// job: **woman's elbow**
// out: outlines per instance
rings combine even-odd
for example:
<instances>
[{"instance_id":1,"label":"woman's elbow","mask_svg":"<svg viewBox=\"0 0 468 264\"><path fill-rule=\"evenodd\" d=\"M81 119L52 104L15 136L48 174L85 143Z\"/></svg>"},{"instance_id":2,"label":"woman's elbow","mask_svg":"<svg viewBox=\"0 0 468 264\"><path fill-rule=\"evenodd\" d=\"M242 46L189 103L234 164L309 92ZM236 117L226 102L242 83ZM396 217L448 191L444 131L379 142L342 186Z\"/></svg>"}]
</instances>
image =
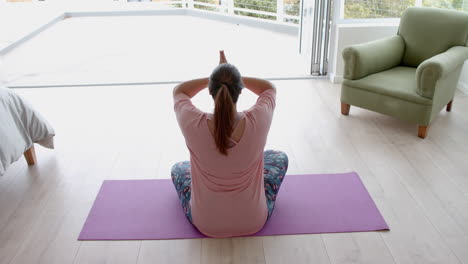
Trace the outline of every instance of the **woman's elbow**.
<instances>
[{"instance_id":1,"label":"woman's elbow","mask_svg":"<svg viewBox=\"0 0 468 264\"><path fill-rule=\"evenodd\" d=\"M182 85L179 84L177 85L173 88L173 96L176 96L179 92L180 94L180 86Z\"/></svg>"}]
</instances>

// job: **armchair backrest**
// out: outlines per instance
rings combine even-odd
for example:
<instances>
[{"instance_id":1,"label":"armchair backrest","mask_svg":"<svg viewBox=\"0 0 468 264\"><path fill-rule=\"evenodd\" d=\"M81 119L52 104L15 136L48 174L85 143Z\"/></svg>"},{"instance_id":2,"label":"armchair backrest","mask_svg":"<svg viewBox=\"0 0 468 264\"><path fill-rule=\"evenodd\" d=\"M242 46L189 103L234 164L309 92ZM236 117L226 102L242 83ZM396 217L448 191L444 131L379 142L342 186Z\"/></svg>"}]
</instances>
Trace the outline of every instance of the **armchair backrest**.
<instances>
[{"instance_id":1,"label":"armchair backrest","mask_svg":"<svg viewBox=\"0 0 468 264\"><path fill-rule=\"evenodd\" d=\"M444 9L432 8L424 8L412 7L405 10L401 19L398 34L405 40L405 50L402 61L402 65L406 66L415 67L427 59L444 52L454 46L468 46L468 12L457 11Z\"/></svg>"}]
</instances>

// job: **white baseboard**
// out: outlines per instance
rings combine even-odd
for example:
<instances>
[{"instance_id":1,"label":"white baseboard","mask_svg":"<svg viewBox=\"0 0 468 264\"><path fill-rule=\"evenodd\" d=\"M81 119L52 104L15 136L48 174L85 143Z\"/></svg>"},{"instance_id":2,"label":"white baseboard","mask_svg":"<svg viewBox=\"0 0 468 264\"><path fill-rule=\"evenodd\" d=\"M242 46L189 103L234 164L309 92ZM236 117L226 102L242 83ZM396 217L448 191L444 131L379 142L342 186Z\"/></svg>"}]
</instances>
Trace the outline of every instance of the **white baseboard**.
<instances>
[{"instance_id":1,"label":"white baseboard","mask_svg":"<svg viewBox=\"0 0 468 264\"><path fill-rule=\"evenodd\" d=\"M467 95L468 95L468 83L459 82L458 87L459 90L463 93Z\"/></svg>"},{"instance_id":2,"label":"white baseboard","mask_svg":"<svg viewBox=\"0 0 468 264\"><path fill-rule=\"evenodd\" d=\"M337 76L333 73L329 73L330 79L331 82L335 84L340 84L343 80L343 76Z\"/></svg>"}]
</instances>

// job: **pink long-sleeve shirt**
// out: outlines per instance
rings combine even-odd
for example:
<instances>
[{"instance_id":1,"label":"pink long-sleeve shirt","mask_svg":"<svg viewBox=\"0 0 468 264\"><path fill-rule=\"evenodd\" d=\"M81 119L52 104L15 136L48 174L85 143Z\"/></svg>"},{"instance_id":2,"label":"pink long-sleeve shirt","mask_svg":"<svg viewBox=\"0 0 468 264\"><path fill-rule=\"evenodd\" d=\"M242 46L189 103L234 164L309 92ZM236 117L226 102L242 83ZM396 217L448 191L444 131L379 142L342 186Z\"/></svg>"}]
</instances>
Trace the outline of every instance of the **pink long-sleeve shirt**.
<instances>
[{"instance_id":1,"label":"pink long-sleeve shirt","mask_svg":"<svg viewBox=\"0 0 468 264\"><path fill-rule=\"evenodd\" d=\"M264 150L274 111L276 92L272 89L268 89L259 96L255 105L242 113L245 119L245 130L240 140L228 150L228 156L223 155L217 150L214 139L207 124L212 114L204 113L194 106L186 94L177 94L174 99L174 107L177 119L190 153L191 173L192 177L191 196L192 221L199 231L210 237L229 237L253 234L259 231L265 223L268 215L264 187Z\"/></svg>"}]
</instances>

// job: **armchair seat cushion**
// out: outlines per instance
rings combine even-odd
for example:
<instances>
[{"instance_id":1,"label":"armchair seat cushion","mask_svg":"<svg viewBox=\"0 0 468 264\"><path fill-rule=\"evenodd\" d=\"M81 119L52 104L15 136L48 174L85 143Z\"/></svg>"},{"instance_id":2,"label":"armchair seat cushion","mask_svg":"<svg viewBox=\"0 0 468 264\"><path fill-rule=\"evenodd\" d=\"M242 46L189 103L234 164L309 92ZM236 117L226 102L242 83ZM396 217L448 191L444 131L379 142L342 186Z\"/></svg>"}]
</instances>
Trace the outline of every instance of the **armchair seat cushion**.
<instances>
[{"instance_id":1,"label":"armchair seat cushion","mask_svg":"<svg viewBox=\"0 0 468 264\"><path fill-rule=\"evenodd\" d=\"M343 81L343 85L358 89L364 90L370 92L396 98L402 100L414 103L426 105L432 105L432 100L418 95L417 91L416 72L416 68L408 67L396 67L389 70L373 74L357 80L350 80L346 79Z\"/></svg>"}]
</instances>

